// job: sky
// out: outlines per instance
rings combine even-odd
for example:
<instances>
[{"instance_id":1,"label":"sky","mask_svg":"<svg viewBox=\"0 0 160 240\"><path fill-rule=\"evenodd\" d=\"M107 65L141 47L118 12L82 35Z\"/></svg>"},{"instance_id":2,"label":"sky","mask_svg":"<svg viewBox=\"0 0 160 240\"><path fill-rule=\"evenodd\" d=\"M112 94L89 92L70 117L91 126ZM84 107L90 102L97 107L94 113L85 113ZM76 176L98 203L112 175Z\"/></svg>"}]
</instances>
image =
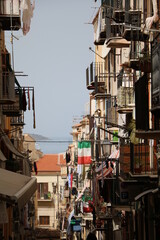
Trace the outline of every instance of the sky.
<instances>
[{"instance_id":1,"label":"sky","mask_svg":"<svg viewBox=\"0 0 160 240\"><path fill-rule=\"evenodd\" d=\"M93 0L45 0L36 0L36 3L33 17L31 21L31 28L29 33L24 37L21 30L14 32L13 50L14 56L14 71L22 71L28 77L17 77L21 86L34 86L35 96L36 129L33 129L33 112L28 110L25 114L25 126L23 132L26 133L38 134L53 139L67 140L72 138L70 134L72 130L73 121L78 119L87 113L86 108L89 101L89 92L86 87L86 69L94 59L94 53L89 50L89 47L94 48L93 43L94 38L92 21L98 9L97 3ZM12 53L12 47L10 41L10 32L6 32L6 41L7 49Z\"/></svg>"}]
</instances>

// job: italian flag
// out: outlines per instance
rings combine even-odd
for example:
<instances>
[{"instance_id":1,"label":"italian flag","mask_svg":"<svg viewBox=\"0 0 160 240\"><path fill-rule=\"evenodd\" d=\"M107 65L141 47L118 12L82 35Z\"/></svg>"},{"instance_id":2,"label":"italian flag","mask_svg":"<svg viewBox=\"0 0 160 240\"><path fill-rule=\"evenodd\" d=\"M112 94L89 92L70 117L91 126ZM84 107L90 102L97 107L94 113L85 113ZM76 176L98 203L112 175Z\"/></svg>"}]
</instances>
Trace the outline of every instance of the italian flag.
<instances>
[{"instance_id":1,"label":"italian flag","mask_svg":"<svg viewBox=\"0 0 160 240\"><path fill-rule=\"evenodd\" d=\"M87 141L81 141L83 142L78 142L78 164L90 164L92 163L91 158L91 142Z\"/></svg>"}]
</instances>

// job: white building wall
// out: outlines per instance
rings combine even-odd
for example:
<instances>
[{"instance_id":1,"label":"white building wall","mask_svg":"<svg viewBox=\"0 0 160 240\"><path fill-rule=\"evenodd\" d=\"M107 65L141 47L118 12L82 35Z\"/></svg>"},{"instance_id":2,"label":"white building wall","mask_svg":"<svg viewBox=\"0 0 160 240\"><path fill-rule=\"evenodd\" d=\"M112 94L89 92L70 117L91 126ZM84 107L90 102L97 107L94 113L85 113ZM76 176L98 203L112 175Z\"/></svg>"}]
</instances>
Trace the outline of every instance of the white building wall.
<instances>
[{"instance_id":1,"label":"white building wall","mask_svg":"<svg viewBox=\"0 0 160 240\"><path fill-rule=\"evenodd\" d=\"M55 208L51 207L39 207L38 210L38 220L40 216L49 216L50 220L50 225L41 225L39 226L46 228L44 227L48 228L48 227L52 228L54 226L55 218Z\"/></svg>"},{"instance_id":2,"label":"white building wall","mask_svg":"<svg viewBox=\"0 0 160 240\"><path fill-rule=\"evenodd\" d=\"M53 228L57 228L58 218L58 208L60 211L61 206L60 201L64 196L63 195L63 191L61 195L60 193L60 189L61 185L64 189L65 181L65 180L60 177L62 176L58 176L37 176L37 183L48 183L48 190L51 194L51 200L49 199L45 200L41 200L38 202L42 204L39 205L46 205L44 206L38 206L38 213L37 211L38 221L40 216L49 216L50 220L50 222L49 226L47 225L40 225L41 227L48 228L48 227ZM54 195L53 190L53 183L54 185L54 186L58 186L58 192L57 189L56 187L56 192Z\"/></svg>"}]
</instances>

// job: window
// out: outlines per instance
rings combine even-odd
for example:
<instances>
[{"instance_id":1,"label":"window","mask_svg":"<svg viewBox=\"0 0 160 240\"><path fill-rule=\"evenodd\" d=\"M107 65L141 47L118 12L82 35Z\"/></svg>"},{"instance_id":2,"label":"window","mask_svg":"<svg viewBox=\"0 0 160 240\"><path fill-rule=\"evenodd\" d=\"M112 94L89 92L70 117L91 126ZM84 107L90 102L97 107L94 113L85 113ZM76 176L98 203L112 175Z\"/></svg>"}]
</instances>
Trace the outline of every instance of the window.
<instances>
[{"instance_id":1,"label":"window","mask_svg":"<svg viewBox=\"0 0 160 240\"><path fill-rule=\"evenodd\" d=\"M48 197L48 183L38 183L38 199L47 199Z\"/></svg>"},{"instance_id":2,"label":"window","mask_svg":"<svg viewBox=\"0 0 160 240\"><path fill-rule=\"evenodd\" d=\"M50 223L50 217L48 216L40 216L39 219L39 225L49 225Z\"/></svg>"}]
</instances>

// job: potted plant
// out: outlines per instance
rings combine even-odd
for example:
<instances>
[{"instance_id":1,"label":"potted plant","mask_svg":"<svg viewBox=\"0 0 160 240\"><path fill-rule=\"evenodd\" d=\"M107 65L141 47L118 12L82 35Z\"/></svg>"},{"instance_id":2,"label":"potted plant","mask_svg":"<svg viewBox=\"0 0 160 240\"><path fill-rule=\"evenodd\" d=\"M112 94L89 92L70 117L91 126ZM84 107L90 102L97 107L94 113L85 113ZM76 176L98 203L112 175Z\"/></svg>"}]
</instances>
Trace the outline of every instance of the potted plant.
<instances>
[{"instance_id":1,"label":"potted plant","mask_svg":"<svg viewBox=\"0 0 160 240\"><path fill-rule=\"evenodd\" d=\"M142 171L142 165L139 158L134 158L135 167L134 170L135 173L141 173Z\"/></svg>"}]
</instances>

